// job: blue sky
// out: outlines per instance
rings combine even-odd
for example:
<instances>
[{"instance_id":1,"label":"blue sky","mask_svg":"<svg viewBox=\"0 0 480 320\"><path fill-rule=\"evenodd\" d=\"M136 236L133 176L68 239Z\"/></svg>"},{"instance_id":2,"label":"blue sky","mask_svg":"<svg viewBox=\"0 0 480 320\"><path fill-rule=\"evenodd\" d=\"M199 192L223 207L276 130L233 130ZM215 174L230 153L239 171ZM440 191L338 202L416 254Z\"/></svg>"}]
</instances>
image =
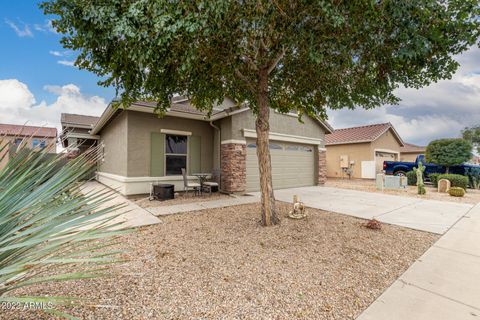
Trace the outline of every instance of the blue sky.
<instances>
[{"instance_id":1,"label":"blue sky","mask_svg":"<svg viewBox=\"0 0 480 320\"><path fill-rule=\"evenodd\" d=\"M45 16L38 6L39 1L16 1L0 0L0 39L2 46L0 53L0 122L7 123L59 126L60 112L66 112L93 115L100 115L106 105L114 96L114 89L97 86L98 77L88 72L80 70L72 65L76 53L67 51L60 44L60 37L49 25L50 17ZM465 126L480 125L480 49L473 48L457 58L461 66L451 80L445 80L420 90L400 88L395 92L402 100L398 106L385 106L372 110L352 110L329 111L329 122L336 128L340 128L384 122L391 122L405 141L420 144L426 144L433 139L460 136L460 132Z\"/></svg>"},{"instance_id":2,"label":"blue sky","mask_svg":"<svg viewBox=\"0 0 480 320\"><path fill-rule=\"evenodd\" d=\"M56 97L42 88L46 85L61 85L69 83L74 83L81 88L82 92L91 95L98 95L110 99L114 94L114 90L110 88L104 88L97 85L98 77L86 71L82 71L70 66L60 64L59 61L72 62L75 57L75 53L66 51L60 44L60 35L55 33L49 26L49 21L52 17L45 16L38 6L39 1L10 1L2 0L0 7L0 38L5 45L0 52L0 79L16 79L27 84L30 90L35 96L37 100L45 100L51 104ZM53 53L63 55L57 57ZM15 25L20 31L15 31Z\"/></svg>"}]
</instances>

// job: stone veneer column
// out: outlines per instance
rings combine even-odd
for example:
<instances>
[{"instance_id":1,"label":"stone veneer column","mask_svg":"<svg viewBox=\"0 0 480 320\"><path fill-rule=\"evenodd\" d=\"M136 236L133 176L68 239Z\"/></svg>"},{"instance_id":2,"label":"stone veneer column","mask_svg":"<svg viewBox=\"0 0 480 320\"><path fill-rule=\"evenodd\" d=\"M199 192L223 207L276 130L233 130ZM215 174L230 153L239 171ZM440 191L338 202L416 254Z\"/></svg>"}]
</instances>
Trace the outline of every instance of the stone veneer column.
<instances>
[{"instance_id":1,"label":"stone veneer column","mask_svg":"<svg viewBox=\"0 0 480 320\"><path fill-rule=\"evenodd\" d=\"M326 158L326 150L319 147L318 152L318 184L321 185L325 184L327 179L327 175Z\"/></svg>"},{"instance_id":2,"label":"stone veneer column","mask_svg":"<svg viewBox=\"0 0 480 320\"><path fill-rule=\"evenodd\" d=\"M244 192L246 185L246 145L238 143L226 143L221 145L221 190L228 192Z\"/></svg>"}]
</instances>

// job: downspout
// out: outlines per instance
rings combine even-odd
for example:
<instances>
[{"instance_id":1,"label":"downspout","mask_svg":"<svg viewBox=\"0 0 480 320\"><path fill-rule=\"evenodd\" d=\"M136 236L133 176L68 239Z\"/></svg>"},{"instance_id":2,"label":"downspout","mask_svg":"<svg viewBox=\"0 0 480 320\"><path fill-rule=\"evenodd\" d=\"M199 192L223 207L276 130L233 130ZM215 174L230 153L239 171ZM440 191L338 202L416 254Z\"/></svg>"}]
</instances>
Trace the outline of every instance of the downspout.
<instances>
[{"instance_id":1,"label":"downspout","mask_svg":"<svg viewBox=\"0 0 480 320\"><path fill-rule=\"evenodd\" d=\"M221 129L212 122L214 121L210 121L209 123L218 133L218 155L218 159L219 179L218 184L219 182L219 191L222 190L221 181L221 141Z\"/></svg>"}]
</instances>

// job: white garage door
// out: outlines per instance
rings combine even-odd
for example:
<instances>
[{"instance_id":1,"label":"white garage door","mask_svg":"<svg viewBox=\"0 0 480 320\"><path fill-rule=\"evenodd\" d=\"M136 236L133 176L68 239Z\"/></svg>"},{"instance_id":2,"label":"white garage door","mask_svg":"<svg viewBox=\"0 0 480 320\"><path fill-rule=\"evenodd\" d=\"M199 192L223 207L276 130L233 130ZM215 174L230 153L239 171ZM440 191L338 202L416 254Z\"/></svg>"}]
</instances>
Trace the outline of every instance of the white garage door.
<instances>
[{"instance_id":1,"label":"white garage door","mask_svg":"<svg viewBox=\"0 0 480 320\"><path fill-rule=\"evenodd\" d=\"M396 161L397 159L397 154L395 153L386 152L376 151L375 154L376 169L376 173L381 173L383 169L383 165L384 161Z\"/></svg>"},{"instance_id":2,"label":"white garage door","mask_svg":"<svg viewBox=\"0 0 480 320\"><path fill-rule=\"evenodd\" d=\"M274 189L278 189L294 187L310 186L315 184L315 161L314 146L271 141L270 144L270 149L272 165L272 176ZM247 140L247 148L246 171L247 176L246 187L246 191L259 191L259 178L258 161L256 153L256 144L254 140Z\"/></svg>"}]
</instances>

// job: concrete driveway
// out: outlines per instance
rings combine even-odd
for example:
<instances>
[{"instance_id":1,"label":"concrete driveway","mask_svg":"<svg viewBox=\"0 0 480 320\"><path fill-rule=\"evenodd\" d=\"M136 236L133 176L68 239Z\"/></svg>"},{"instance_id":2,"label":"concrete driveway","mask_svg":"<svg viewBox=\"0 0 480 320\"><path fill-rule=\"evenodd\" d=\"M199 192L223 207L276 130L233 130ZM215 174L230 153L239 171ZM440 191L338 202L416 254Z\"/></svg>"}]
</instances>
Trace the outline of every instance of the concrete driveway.
<instances>
[{"instance_id":1,"label":"concrete driveway","mask_svg":"<svg viewBox=\"0 0 480 320\"><path fill-rule=\"evenodd\" d=\"M276 190L275 195L277 200L288 202L292 202L293 195L298 195L300 199L306 206L348 215L366 219L374 218L382 222L407 227L414 229L440 234L444 233L456 222L471 209L475 205L431 200L424 200L411 197L407 197L360 191L318 186L319 187L306 187Z\"/></svg>"}]
</instances>

